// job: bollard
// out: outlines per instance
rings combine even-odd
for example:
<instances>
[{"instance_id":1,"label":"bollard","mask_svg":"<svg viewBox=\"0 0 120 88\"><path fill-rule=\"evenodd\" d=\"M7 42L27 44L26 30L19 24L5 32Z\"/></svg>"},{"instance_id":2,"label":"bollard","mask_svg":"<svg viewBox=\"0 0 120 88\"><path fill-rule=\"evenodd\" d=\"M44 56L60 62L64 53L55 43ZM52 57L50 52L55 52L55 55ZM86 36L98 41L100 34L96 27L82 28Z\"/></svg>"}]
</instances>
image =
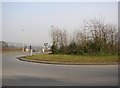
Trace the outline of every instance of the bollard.
<instances>
[{"instance_id":1,"label":"bollard","mask_svg":"<svg viewBox=\"0 0 120 88\"><path fill-rule=\"evenodd\" d=\"M31 48L30 56L32 56L33 52Z\"/></svg>"}]
</instances>

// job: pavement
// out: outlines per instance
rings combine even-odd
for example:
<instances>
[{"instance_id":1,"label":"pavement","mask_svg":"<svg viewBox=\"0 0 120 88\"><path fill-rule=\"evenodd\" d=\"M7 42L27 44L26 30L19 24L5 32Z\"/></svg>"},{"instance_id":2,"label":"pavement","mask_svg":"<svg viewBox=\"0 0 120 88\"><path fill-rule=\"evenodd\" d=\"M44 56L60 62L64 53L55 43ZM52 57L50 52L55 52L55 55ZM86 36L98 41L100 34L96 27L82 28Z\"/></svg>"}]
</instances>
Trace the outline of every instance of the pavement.
<instances>
[{"instance_id":1,"label":"pavement","mask_svg":"<svg viewBox=\"0 0 120 88\"><path fill-rule=\"evenodd\" d=\"M46 64L34 63L21 61L15 58L22 55L26 55L29 53L16 52L12 52L10 53L3 53L2 58L2 85L7 86L117 86L118 84L118 65L60 65Z\"/></svg>"}]
</instances>

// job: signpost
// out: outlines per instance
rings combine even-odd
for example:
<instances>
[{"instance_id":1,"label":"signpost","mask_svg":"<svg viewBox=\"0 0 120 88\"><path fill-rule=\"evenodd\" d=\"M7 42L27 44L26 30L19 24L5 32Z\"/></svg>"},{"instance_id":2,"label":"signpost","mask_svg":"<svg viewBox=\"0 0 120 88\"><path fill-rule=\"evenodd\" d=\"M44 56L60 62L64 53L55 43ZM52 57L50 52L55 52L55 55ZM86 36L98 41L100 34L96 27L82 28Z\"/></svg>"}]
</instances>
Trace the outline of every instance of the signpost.
<instances>
[{"instance_id":1,"label":"signpost","mask_svg":"<svg viewBox=\"0 0 120 88\"><path fill-rule=\"evenodd\" d=\"M45 48L46 52L48 48L48 43L44 43Z\"/></svg>"}]
</instances>

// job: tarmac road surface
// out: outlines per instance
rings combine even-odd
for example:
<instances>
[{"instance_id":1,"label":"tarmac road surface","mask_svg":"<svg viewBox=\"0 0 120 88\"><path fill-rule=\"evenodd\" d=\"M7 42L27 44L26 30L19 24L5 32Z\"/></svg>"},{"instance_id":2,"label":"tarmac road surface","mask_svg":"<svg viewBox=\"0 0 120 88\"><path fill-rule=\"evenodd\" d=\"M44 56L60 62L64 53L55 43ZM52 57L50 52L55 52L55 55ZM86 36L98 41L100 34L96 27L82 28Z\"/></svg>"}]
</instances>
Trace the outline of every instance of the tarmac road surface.
<instances>
[{"instance_id":1,"label":"tarmac road surface","mask_svg":"<svg viewBox=\"0 0 120 88\"><path fill-rule=\"evenodd\" d=\"M44 64L28 62L21 61L15 58L21 55L25 55L27 53L18 52L14 53L12 52L10 53L3 53L2 58L2 85L7 86L117 86L118 84L118 66L116 65L58 65Z\"/></svg>"}]
</instances>

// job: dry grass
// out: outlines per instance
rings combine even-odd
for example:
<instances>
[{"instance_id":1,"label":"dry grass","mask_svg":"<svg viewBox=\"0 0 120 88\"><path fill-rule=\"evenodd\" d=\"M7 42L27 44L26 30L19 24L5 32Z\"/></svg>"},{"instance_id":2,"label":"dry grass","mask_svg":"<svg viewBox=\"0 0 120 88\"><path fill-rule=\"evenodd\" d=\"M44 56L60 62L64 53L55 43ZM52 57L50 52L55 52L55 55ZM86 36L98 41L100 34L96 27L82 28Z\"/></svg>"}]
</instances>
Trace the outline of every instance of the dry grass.
<instances>
[{"instance_id":1,"label":"dry grass","mask_svg":"<svg viewBox=\"0 0 120 88\"><path fill-rule=\"evenodd\" d=\"M116 55L112 55L98 56L92 56L88 55L84 56L78 55L59 55L45 54L40 54L31 56L24 57L31 60L46 61L61 62L73 62L88 63L97 63L101 62L99 63L104 62L102 63L107 62L118 62L118 56Z\"/></svg>"},{"instance_id":2,"label":"dry grass","mask_svg":"<svg viewBox=\"0 0 120 88\"><path fill-rule=\"evenodd\" d=\"M22 49L20 48L3 48L1 49L0 50L0 51L5 52L11 52L18 51L22 51Z\"/></svg>"}]
</instances>

